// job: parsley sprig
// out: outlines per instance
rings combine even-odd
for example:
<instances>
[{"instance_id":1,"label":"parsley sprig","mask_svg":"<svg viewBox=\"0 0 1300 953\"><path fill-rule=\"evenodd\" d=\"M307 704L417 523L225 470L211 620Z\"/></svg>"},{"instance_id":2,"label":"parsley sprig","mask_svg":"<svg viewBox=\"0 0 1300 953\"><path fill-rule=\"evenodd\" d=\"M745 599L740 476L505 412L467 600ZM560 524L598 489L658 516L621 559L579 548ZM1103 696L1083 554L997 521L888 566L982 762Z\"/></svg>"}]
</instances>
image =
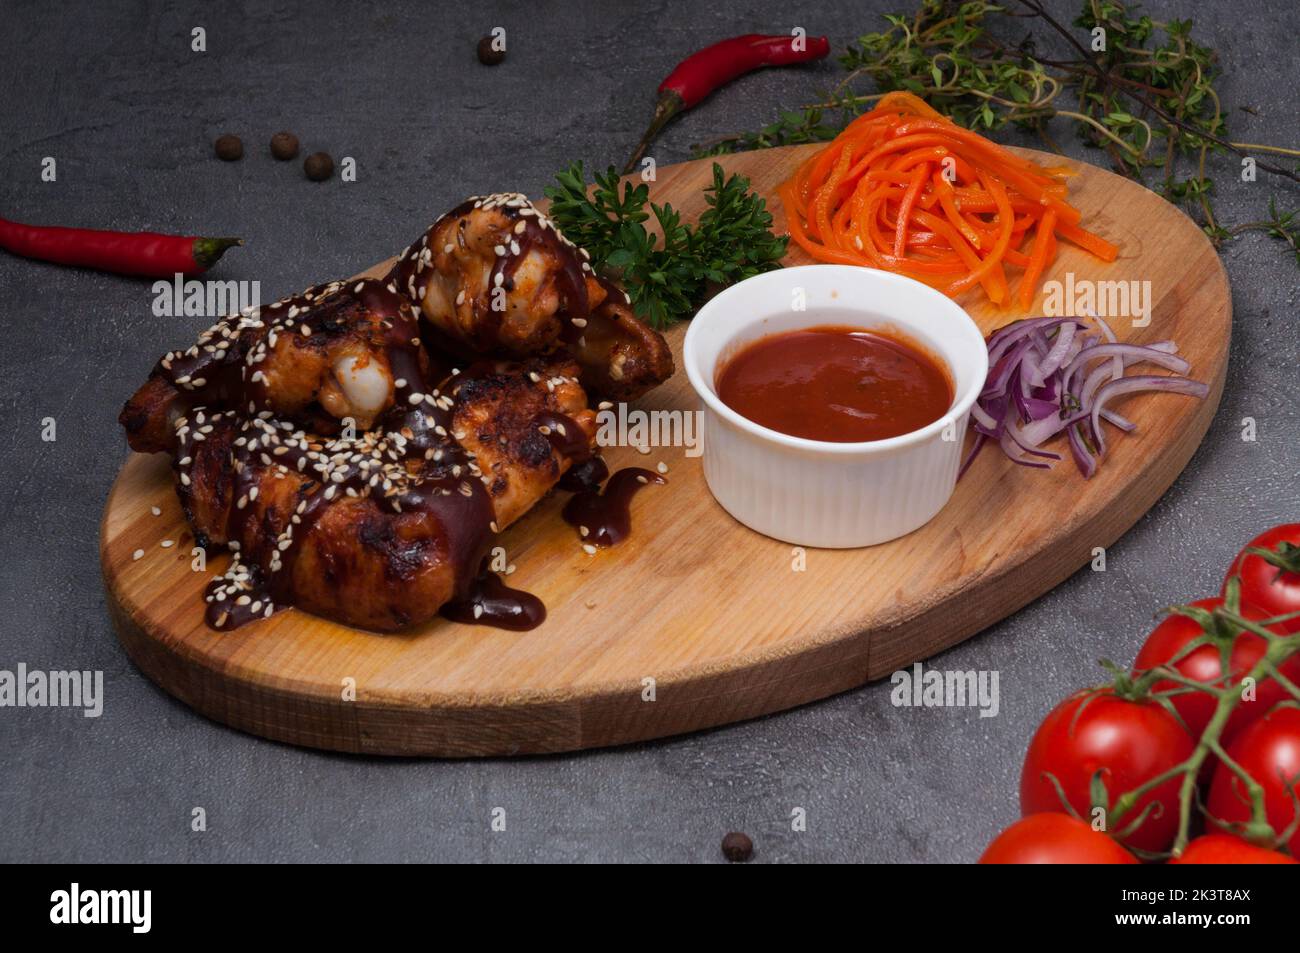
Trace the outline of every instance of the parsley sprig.
<instances>
[{"instance_id":1,"label":"parsley sprig","mask_svg":"<svg viewBox=\"0 0 1300 953\"><path fill-rule=\"evenodd\" d=\"M625 286L637 314L657 329L691 316L711 292L757 274L778 268L789 238L771 233L772 217L763 198L750 191L750 180L738 175L727 176L721 166L714 163L712 185L705 190L707 207L695 225L684 223L672 205L649 203L649 185L621 181L615 167L594 174L595 186L589 191L583 164L579 161L556 175L556 184L544 190L550 202L549 216L569 239L587 250L596 269L609 273ZM653 218L658 234L647 227Z\"/></svg>"}]
</instances>

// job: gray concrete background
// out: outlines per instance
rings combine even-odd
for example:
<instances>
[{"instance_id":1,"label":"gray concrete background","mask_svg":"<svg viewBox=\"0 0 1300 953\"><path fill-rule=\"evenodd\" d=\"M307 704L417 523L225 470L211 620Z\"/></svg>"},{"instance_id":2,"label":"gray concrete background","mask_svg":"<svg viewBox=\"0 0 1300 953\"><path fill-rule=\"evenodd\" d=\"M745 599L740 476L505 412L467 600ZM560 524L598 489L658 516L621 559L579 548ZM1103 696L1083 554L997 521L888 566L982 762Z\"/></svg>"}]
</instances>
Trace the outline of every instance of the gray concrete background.
<instances>
[{"instance_id":1,"label":"gray concrete background","mask_svg":"<svg viewBox=\"0 0 1300 953\"><path fill-rule=\"evenodd\" d=\"M6 336L0 355L0 667L103 669L108 700L98 721L64 709L0 709L0 861L718 860L718 839L731 828L752 834L760 860L970 861L1017 812L1017 779L1024 747L1039 719L1065 693L1099 679L1098 657L1131 660L1159 606L1214 593L1231 554L1255 531L1297 514L1297 271L1276 242L1250 235L1225 250L1235 309L1233 356L1223 405L1206 441L1173 489L1110 552L1107 573L1083 571L1021 612L935 660L940 667L1001 671L1001 715L981 720L973 710L893 709L885 682L777 716L669 741L564 757L468 762L400 761L329 755L265 742L204 720L154 687L124 657L107 619L97 560L97 527L107 489L127 452L114 417L162 350L188 342L205 320L153 318L148 283L0 256L0 305ZM0 54L0 212L28 221L246 236L215 277L261 280L264 299L347 273L392 253L466 193L512 188L535 194L571 159L620 163L650 113L656 84L685 53L727 35L805 28L830 35L836 50L909 2L829 3L794 11L788 3L531 4L51 3L5 1ZM1237 138L1297 146L1296 46L1300 9L1295 3L1179 3L1149 4L1154 16L1192 17L1227 69L1220 88ZM670 129L654 151L662 163L688 158L690 144L771 121L780 107L808 102L839 75L830 61L809 69L757 73L715 96ZM358 158L359 182L316 185L263 153L271 132L295 129L306 147ZM1235 159L1214 162L1224 220L1259 219L1271 193L1285 209L1297 206L1295 185L1238 182ZM511 53L503 66L486 70L473 58L476 39L497 24L507 28ZM229 130L244 136L245 161L226 165L211 158L212 138ZM208 52L189 51L191 27L206 27ZM57 183L39 181L42 157L57 158ZM190 833L192 807L207 809L208 832ZM58 442L40 441L40 419L57 418ZM507 832L489 833L489 812L506 808ZM1242 417L1258 420L1258 442L1239 439ZM807 809L807 832L790 831L792 808ZM1056 138L1083 158L1069 129ZM1075 3L1052 4L1071 18Z\"/></svg>"}]
</instances>

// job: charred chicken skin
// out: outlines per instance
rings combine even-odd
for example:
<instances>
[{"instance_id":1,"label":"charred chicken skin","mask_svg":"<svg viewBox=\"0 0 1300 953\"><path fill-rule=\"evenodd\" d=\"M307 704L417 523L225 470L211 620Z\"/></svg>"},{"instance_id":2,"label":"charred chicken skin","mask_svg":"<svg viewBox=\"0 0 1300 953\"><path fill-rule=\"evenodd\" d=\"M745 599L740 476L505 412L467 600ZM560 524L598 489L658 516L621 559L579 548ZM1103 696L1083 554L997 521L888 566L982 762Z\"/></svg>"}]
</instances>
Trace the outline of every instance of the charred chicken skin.
<instances>
[{"instance_id":1,"label":"charred chicken skin","mask_svg":"<svg viewBox=\"0 0 1300 953\"><path fill-rule=\"evenodd\" d=\"M331 434L349 420L354 430L368 430L382 413L393 405L396 379L391 366L394 356L404 356L424 375L432 371L427 355L418 346L418 323L407 302L378 280L366 280L318 286L268 306L224 318L202 333L191 349L167 353L157 364L145 385L129 400L121 418L133 448L151 453L171 443L170 425L185 407L199 405L251 414L265 413Z\"/></svg>"},{"instance_id":2,"label":"charred chicken skin","mask_svg":"<svg viewBox=\"0 0 1300 953\"><path fill-rule=\"evenodd\" d=\"M216 629L231 628L290 604L359 627L389 631L430 619L443 607L466 600L493 535L515 520L550 490L572 464L591 453L596 427L574 361L563 354L517 362L481 362L449 375L428 357L410 304L381 281L331 284L214 326L188 351L166 355L120 415L134 450L171 452L178 497L201 542L227 545L235 555L227 572L209 587L207 618Z\"/></svg>"},{"instance_id":3,"label":"charred chicken skin","mask_svg":"<svg viewBox=\"0 0 1300 953\"><path fill-rule=\"evenodd\" d=\"M570 243L545 215L519 193L502 193L472 198L442 217L400 255L386 279L420 310L436 348L464 355L522 355L564 349L580 364L583 386L600 397L621 400L634 398L667 379L673 372L672 354L662 336L636 318L625 292L594 273L586 252Z\"/></svg>"}]
</instances>

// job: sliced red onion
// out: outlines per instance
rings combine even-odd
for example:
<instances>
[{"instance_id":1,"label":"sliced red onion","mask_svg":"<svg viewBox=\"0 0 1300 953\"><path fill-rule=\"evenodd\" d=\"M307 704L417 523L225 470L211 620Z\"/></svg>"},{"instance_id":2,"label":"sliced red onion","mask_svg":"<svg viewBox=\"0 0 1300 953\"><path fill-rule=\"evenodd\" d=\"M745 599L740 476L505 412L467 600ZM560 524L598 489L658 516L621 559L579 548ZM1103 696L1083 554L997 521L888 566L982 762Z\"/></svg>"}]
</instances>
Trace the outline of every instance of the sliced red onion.
<instances>
[{"instance_id":1,"label":"sliced red onion","mask_svg":"<svg viewBox=\"0 0 1300 953\"><path fill-rule=\"evenodd\" d=\"M990 373L970 415L975 439L958 475L964 474L985 444L996 441L1008 458L1022 467L1051 468L1044 460L1061 460L1060 454L1042 449L1043 443L1065 431L1072 459L1086 479L1094 475L1106 450L1103 421L1127 433L1137 430L1134 423L1105 405L1117 397L1140 391L1163 391L1204 398L1209 388L1182 375L1191 369L1187 361L1177 356L1174 341L1163 341L1148 345L1120 344L1104 320L1092 314L1095 333L1079 318L1035 318L1014 322L994 332L988 339ZM1142 375L1125 377L1127 367L1144 362L1173 371L1175 376Z\"/></svg>"},{"instance_id":2,"label":"sliced red onion","mask_svg":"<svg viewBox=\"0 0 1300 953\"><path fill-rule=\"evenodd\" d=\"M1143 361L1156 364L1181 374L1186 373L1190 368L1190 364L1183 359L1162 349L1137 345L1110 344L1092 346L1080 352L1070 363L1069 368L1083 367L1092 361L1116 355L1121 359L1117 369L1112 362L1112 376L1121 376L1126 363L1134 363Z\"/></svg>"},{"instance_id":3,"label":"sliced red onion","mask_svg":"<svg viewBox=\"0 0 1300 953\"><path fill-rule=\"evenodd\" d=\"M978 401L971 407L971 413L978 427L988 431L993 432L998 429L999 422L987 413Z\"/></svg>"},{"instance_id":4,"label":"sliced red onion","mask_svg":"<svg viewBox=\"0 0 1300 953\"><path fill-rule=\"evenodd\" d=\"M983 447L988 438L986 434L977 432L970 451L961 465L957 478L957 481L961 479Z\"/></svg>"},{"instance_id":5,"label":"sliced red onion","mask_svg":"<svg viewBox=\"0 0 1300 953\"><path fill-rule=\"evenodd\" d=\"M1109 409L1102 409L1101 414L1102 418L1125 432L1133 432L1137 430L1136 425L1121 415Z\"/></svg>"},{"instance_id":6,"label":"sliced red onion","mask_svg":"<svg viewBox=\"0 0 1300 953\"><path fill-rule=\"evenodd\" d=\"M1020 361L1028 350L1030 342L1023 341L1014 347L996 364L990 364L991 370L982 395L990 395L1005 394L1009 383L1013 375L1018 373Z\"/></svg>"},{"instance_id":7,"label":"sliced red onion","mask_svg":"<svg viewBox=\"0 0 1300 953\"><path fill-rule=\"evenodd\" d=\"M1025 441L1020 427L1009 419L1005 424L1005 433L1017 447L1026 453L1035 456L1055 460L1061 460L1061 455L1054 452L1040 450Z\"/></svg>"},{"instance_id":8,"label":"sliced red onion","mask_svg":"<svg viewBox=\"0 0 1300 953\"><path fill-rule=\"evenodd\" d=\"M1075 319L1067 318L1036 318L1013 322L994 333L988 340L990 366L994 366L1011 346L1029 336L1036 330L1047 331Z\"/></svg>"},{"instance_id":9,"label":"sliced red onion","mask_svg":"<svg viewBox=\"0 0 1300 953\"><path fill-rule=\"evenodd\" d=\"M1208 385L1182 377L1167 376L1141 375L1135 377L1112 380L1099 389L1091 409L1091 427L1097 443L1098 455L1105 455L1105 438L1099 422L1106 401L1125 394L1142 391L1157 391L1180 394L1203 399L1208 393Z\"/></svg>"},{"instance_id":10,"label":"sliced red onion","mask_svg":"<svg viewBox=\"0 0 1300 953\"><path fill-rule=\"evenodd\" d=\"M1105 320L1099 315L1092 311L1088 311L1088 315L1099 328L1110 343L1118 343L1118 338ZM1122 376L1123 368L1123 362L1118 360L1115 363L1114 377L1118 377Z\"/></svg>"},{"instance_id":11,"label":"sliced red onion","mask_svg":"<svg viewBox=\"0 0 1300 953\"><path fill-rule=\"evenodd\" d=\"M1039 369L1040 375L1051 375L1066 362L1067 356L1071 355L1071 349L1078 326L1074 322L1061 325L1051 349ZM1043 385L1044 381L1039 381L1039 386Z\"/></svg>"},{"instance_id":12,"label":"sliced red onion","mask_svg":"<svg viewBox=\"0 0 1300 953\"><path fill-rule=\"evenodd\" d=\"M1082 424L1074 424L1068 428L1068 439L1071 452L1077 466L1085 479L1090 479L1097 471L1097 459L1087 445L1081 432Z\"/></svg>"},{"instance_id":13,"label":"sliced red onion","mask_svg":"<svg viewBox=\"0 0 1300 953\"><path fill-rule=\"evenodd\" d=\"M1024 456L1012 438L1009 431L1004 431L999 443L1005 455L1015 463L1023 466L1042 469L1051 469L1051 464L1033 461Z\"/></svg>"}]
</instances>

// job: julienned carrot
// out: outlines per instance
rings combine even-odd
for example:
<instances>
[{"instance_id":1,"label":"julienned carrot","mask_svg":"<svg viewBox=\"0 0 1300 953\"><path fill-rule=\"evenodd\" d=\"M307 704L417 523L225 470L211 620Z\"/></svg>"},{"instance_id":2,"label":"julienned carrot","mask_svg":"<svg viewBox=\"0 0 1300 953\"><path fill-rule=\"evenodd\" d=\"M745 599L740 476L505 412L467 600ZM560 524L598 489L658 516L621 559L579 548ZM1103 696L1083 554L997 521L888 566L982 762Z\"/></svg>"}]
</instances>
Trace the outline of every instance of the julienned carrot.
<instances>
[{"instance_id":1,"label":"julienned carrot","mask_svg":"<svg viewBox=\"0 0 1300 953\"><path fill-rule=\"evenodd\" d=\"M1081 247L1107 262L1112 262L1117 259L1118 251L1117 246L1079 227L1066 224L1058 224L1056 228L1056 234Z\"/></svg>"},{"instance_id":2,"label":"julienned carrot","mask_svg":"<svg viewBox=\"0 0 1300 953\"><path fill-rule=\"evenodd\" d=\"M911 93L897 92L885 95L873 110L854 120L832 143L805 162L779 190L794 241L817 260L889 269L922 280L954 296L979 284L992 302L1005 305L1013 300L1005 266L1023 269L1014 298L1028 310L1045 270L1055 258L1058 236L1107 261L1115 261L1119 248L1080 226L1080 212L1068 203L1067 167L1042 167L952 123Z\"/></svg>"},{"instance_id":3,"label":"julienned carrot","mask_svg":"<svg viewBox=\"0 0 1300 953\"><path fill-rule=\"evenodd\" d=\"M929 166L925 162L915 168L910 182L900 202L897 217L894 246L894 257L903 257L909 220L922 186L927 177Z\"/></svg>"},{"instance_id":4,"label":"julienned carrot","mask_svg":"<svg viewBox=\"0 0 1300 953\"><path fill-rule=\"evenodd\" d=\"M1051 237L1054 233L1056 224L1056 212L1049 209L1044 215L1034 241L1018 292L1018 300L1023 310L1029 310L1036 291L1038 280L1048 263L1048 256Z\"/></svg>"}]
</instances>

